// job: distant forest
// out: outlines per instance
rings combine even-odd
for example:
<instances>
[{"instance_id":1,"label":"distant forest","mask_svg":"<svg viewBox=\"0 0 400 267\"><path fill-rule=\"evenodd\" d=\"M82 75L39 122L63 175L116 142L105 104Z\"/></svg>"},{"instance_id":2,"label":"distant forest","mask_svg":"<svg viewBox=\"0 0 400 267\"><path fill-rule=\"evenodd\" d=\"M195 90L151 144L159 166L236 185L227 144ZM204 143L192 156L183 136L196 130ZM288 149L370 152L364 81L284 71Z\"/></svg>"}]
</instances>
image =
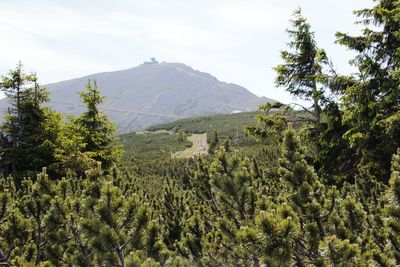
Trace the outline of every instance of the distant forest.
<instances>
[{"instance_id":1,"label":"distant forest","mask_svg":"<svg viewBox=\"0 0 400 267\"><path fill-rule=\"evenodd\" d=\"M258 112L186 119L150 128L148 132L115 136L115 127L98 107L104 99L95 81L89 81L79 94L87 109L78 116L63 116L45 105L50 97L48 91L40 86L36 73L26 73L21 63L0 78L0 88L8 98L10 105L0 125L0 266L318 266L400 266L400 0L378 0L373 7L355 11L356 21L365 27L358 36L337 32L336 43L354 52L355 57L349 62L356 71L350 75L342 75L335 70L334 61L317 43L311 26L298 10L294 11L288 33L290 41L281 51L281 64L276 67L276 86L312 107L266 103ZM194 133L208 133L208 155L189 158L172 157L173 153L191 146L186 136Z\"/></svg>"}]
</instances>

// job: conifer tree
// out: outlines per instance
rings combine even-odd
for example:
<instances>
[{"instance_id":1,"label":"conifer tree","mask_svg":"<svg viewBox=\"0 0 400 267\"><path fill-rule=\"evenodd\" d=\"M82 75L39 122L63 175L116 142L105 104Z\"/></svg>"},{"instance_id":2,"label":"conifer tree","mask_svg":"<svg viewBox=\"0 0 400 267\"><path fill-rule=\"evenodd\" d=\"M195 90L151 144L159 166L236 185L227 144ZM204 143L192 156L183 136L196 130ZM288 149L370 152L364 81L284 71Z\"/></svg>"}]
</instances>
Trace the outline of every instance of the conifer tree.
<instances>
[{"instance_id":1,"label":"conifer tree","mask_svg":"<svg viewBox=\"0 0 400 267\"><path fill-rule=\"evenodd\" d=\"M203 259L206 253L206 236L204 223L200 214L195 214L187 220L185 224L185 228L183 232L184 233L181 239L179 250L185 257L190 258L196 263L200 263Z\"/></svg>"},{"instance_id":2,"label":"conifer tree","mask_svg":"<svg viewBox=\"0 0 400 267\"><path fill-rule=\"evenodd\" d=\"M30 227L29 221L23 215L20 211L19 206L17 187L12 177L8 177L6 178L0 179L0 227L0 264L6 266L11 266L16 265L17 261L22 258L23 254L30 251L29 247Z\"/></svg>"},{"instance_id":3,"label":"conifer tree","mask_svg":"<svg viewBox=\"0 0 400 267\"><path fill-rule=\"evenodd\" d=\"M344 135L352 147L356 150L359 161L363 166L367 166L373 174L387 182L390 175L391 158L400 144L400 137L399 92L398 87L400 83L399 72L400 62L398 48L400 44L400 22L398 18L400 7L398 0L379 0L374 7L356 11L356 15L361 18L361 23L366 26L361 36L352 36L342 33L337 33L337 42L356 52L357 56L350 62L359 69L354 84L346 88L343 93L342 105L344 110L343 121L349 124L349 129Z\"/></svg>"},{"instance_id":4,"label":"conifer tree","mask_svg":"<svg viewBox=\"0 0 400 267\"><path fill-rule=\"evenodd\" d=\"M248 160L242 159L235 156L229 156L222 147L216 151L214 160L210 166L211 189L213 198L211 207L214 211L217 219L214 224L215 232L213 239L215 243L221 243L218 253L221 258L217 260L218 264L231 264L234 262L239 261L245 264L249 262L259 262L252 257L253 253L246 249L242 249L240 239L236 236L241 227L254 223L255 219L256 197L255 193L257 185Z\"/></svg>"},{"instance_id":5,"label":"conifer tree","mask_svg":"<svg viewBox=\"0 0 400 267\"><path fill-rule=\"evenodd\" d=\"M315 101L314 81L321 92L317 101L325 118L316 121L316 106L310 111L319 127L320 140L302 140L301 133L304 123L291 117L296 111L279 103L270 103L261 107L262 113L258 115L259 124L246 130L261 141L262 145L237 150L232 156L216 132L212 133L213 155L192 159L176 159L166 156L155 159L144 156L134 162L127 160L122 169L112 168L118 149L111 147L114 133L106 117L97 109L102 100L95 83L89 83L87 93L81 93L88 110L80 117L60 122L61 117L41 107L46 95L37 84L36 76L24 75L21 66L3 78L2 85L14 101L3 127L2 151L8 158L8 168L28 174L40 164L49 164L60 179L50 179L45 168L34 178L0 177L0 265L9 266L274 266L400 266L400 155L398 129L398 45L399 1L379 0L375 7L358 12L367 19L366 24L375 23L380 27L364 31L361 38L338 34L340 42L358 51L359 77L336 76L329 86L343 96L343 106L333 102L325 105L325 81L323 52L317 49L308 25L298 12L294 21L294 51L284 55L291 60L315 57L314 74L308 60L298 61L300 65L280 66L282 82L301 95ZM20 168L10 156L9 151L23 152L30 161ZM387 155L379 154L385 149L394 150L398 153L392 156L391 171L387 170ZM315 144L322 146L314 162L310 152ZM292 66L303 68L304 74L292 72ZM338 191L333 184L341 186Z\"/></svg>"},{"instance_id":6,"label":"conifer tree","mask_svg":"<svg viewBox=\"0 0 400 267\"><path fill-rule=\"evenodd\" d=\"M90 224L93 220L93 208L100 196L101 180L99 178L100 170L88 170L88 175L86 180L79 180L73 177L64 178L58 182L59 189L60 194L54 197L51 202L51 206L45 218L47 227L46 236L49 242L46 245L46 253L50 262L56 265L61 265L69 263L82 266L90 266L94 264L95 256L95 251L92 245L95 234L91 231Z\"/></svg>"},{"instance_id":7,"label":"conifer tree","mask_svg":"<svg viewBox=\"0 0 400 267\"><path fill-rule=\"evenodd\" d=\"M224 139L222 143L222 147L224 148L225 152L230 152L230 144L229 139Z\"/></svg>"},{"instance_id":8,"label":"conifer tree","mask_svg":"<svg viewBox=\"0 0 400 267\"><path fill-rule=\"evenodd\" d=\"M158 225L153 221L154 222L151 222L147 228L145 246L147 252L147 256L155 260L160 262L164 262L165 260L165 251L166 249L164 244L161 239L160 226Z\"/></svg>"},{"instance_id":9,"label":"conifer tree","mask_svg":"<svg viewBox=\"0 0 400 267\"><path fill-rule=\"evenodd\" d=\"M123 197L121 191L116 187L106 182L101 189L101 195L94 207L92 220L86 222L85 227L95 235L91 244L98 253L96 261L100 264L107 264L112 265L125 266L125 258L127 251L141 248L141 241L149 221L149 210L139 205L138 200L134 197ZM149 249L155 249L151 245Z\"/></svg>"},{"instance_id":10,"label":"conifer tree","mask_svg":"<svg viewBox=\"0 0 400 267\"><path fill-rule=\"evenodd\" d=\"M212 185L214 186L218 193L216 198L221 209L233 224L239 228L242 222L254 218L255 205L254 196L254 189L252 186L253 178L248 161L241 160L236 157L229 157L223 149L219 149L216 153L216 160L210 165L212 176Z\"/></svg>"},{"instance_id":11,"label":"conifer tree","mask_svg":"<svg viewBox=\"0 0 400 267\"><path fill-rule=\"evenodd\" d=\"M102 162L103 168L107 169L111 167L112 163L119 157L120 152L120 147L111 145L114 140L115 129L113 125L99 109L99 106L105 98L100 95L100 90L98 89L96 81L86 83L86 91L79 92L82 100L88 109L77 118L73 120L73 122L82 138L83 145L82 152L86 152L93 160Z\"/></svg>"},{"instance_id":12,"label":"conifer tree","mask_svg":"<svg viewBox=\"0 0 400 267\"><path fill-rule=\"evenodd\" d=\"M188 210L189 208L187 200L187 193L180 190L175 181L167 179L167 185L164 190L163 197L161 215L164 225L166 226L164 230L164 242L168 248L173 251L176 250L176 246L181 239L184 227L184 223L185 219L188 215Z\"/></svg>"},{"instance_id":13,"label":"conifer tree","mask_svg":"<svg viewBox=\"0 0 400 267\"><path fill-rule=\"evenodd\" d=\"M303 262L302 255L298 254L293 245L293 244L298 237L299 231L297 224L296 216L292 209L286 205L276 205L271 202L267 210L261 210L257 216L254 225L241 227L237 233L237 237L240 241L245 257L249 257L248 263L255 265L264 264L268 266L287 266L294 262L293 259L295 257L297 266L303 266Z\"/></svg>"},{"instance_id":14,"label":"conifer tree","mask_svg":"<svg viewBox=\"0 0 400 267\"><path fill-rule=\"evenodd\" d=\"M218 148L219 142L219 138L217 130L214 129L212 132L210 139L209 147L209 151L207 152L211 153L215 153L213 152Z\"/></svg>"},{"instance_id":15,"label":"conifer tree","mask_svg":"<svg viewBox=\"0 0 400 267\"><path fill-rule=\"evenodd\" d=\"M388 193L389 199L389 204L386 208L386 212L390 219L386 222L389 229L389 239L391 243L393 250L393 256L396 262L396 264L400 264L400 148L397 153L394 155L392 163L392 172L391 177L389 181L390 189Z\"/></svg>"},{"instance_id":16,"label":"conifer tree","mask_svg":"<svg viewBox=\"0 0 400 267\"><path fill-rule=\"evenodd\" d=\"M342 136L349 130L349 125L343 122L343 110L341 110L338 103L331 102L324 108L324 117L326 122L321 124L319 128L321 133L319 140L320 149L318 155L316 155L315 163L314 167L318 172L326 177L329 184L334 184L340 187L346 182L354 183L355 179L355 172L357 168L357 156L354 148L350 147L349 141ZM335 165L331 163L335 161Z\"/></svg>"},{"instance_id":17,"label":"conifer tree","mask_svg":"<svg viewBox=\"0 0 400 267\"><path fill-rule=\"evenodd\" d=\"M53 199L51 208L46 217L46 223L49 227L46 236L51 243L47 245L46 251L51 261L55 264L61 264L71 262L77 265L89 266L96 265L126 266L130 254L135 251L144 250L145 255L142 255L141 259L148 254L161 259L161 252L163 248L160 244L158 235L151 226L146 234L149 217L149 210L140 204L137 195L124 195L120 189L108 181L109 177L103 176L99 163L98 168L89 170L86 175L87 179L83 182L75 183L76 179L65 179L59 182L61 194Z\"/></svg>"},{"instance_id":18,"label":"conifer tree","mask_svg":"<svg viewBox=\"0 0 400 267\"><path fill-rule=\"evenodd\" d=\"M326 188L313 169L305 160L304 149L300 144L298 137L293 129L289 129L285 132L282 147L282 155L280 162L281 167L279 171L282 177L289 185L289 191L291 195L290 202L293 208L298 214L303 234L306 238L306 243L301 242L297 247L300 251L295 252L301 255L306 255L315 264L322 260L319 248L319 242L325 239L327 233L326 224L330 215L334 211L336 196L335 190Z\"/></svg>"},{"instance_id":19,"label":"conifer tree","mask_svg":"<svg viewBox=\"0 0 400 267\"><path fill-rule=\"evenodd\" d=\"M31 233L34 246L34 250L35 263L38 264L44 259L44 247L47 241L45 235L46 230L45 217L50 207L51 198L55 196L55 192L53 191L53 187L46 172L46 168L43 168L42 173L38 174L35 183L30 179L23 180L22 184L22 188L25 192L21 200L21 208L22 214L32 219L28 221L32 228L32 232Z\"/></svg>"},{"instance_id":20,"label":"conifer tree","mask_svg":"<svg viewBox=\"0 0 400 267\"><path fill-rule=\"evenodd\" d=\"M293 15L293 20L291 20L292 28L287 30L291 40L288 44L290 50L281 52L281 57L284 63L274 68L278 75L275 81L276 85L284 88L295 97L308 101L312 101L312 110L304 109L312 115L311 121L315 123L320 123L322 118L322 106L326 100L325 83L326 78L324 72L324 67L330 65L325 51L319 48L316 43L315 38L310 25L301 13L301 9L296 9Z\"/></svg>"},{"instance_id":21,"label":"conifer tree","mask_svg":"<svg viewBox=\"0 0 400 267\"><path fill-rule=\"evenodd\" d=\"M5 120L1 127L1 131L4 136L1 150L3 154L3 163L6 173L14 172L16 177L16 172L22 173L28 171L40 171L42 167L46 167L56 162L55 151L59 145L58 136L60 131L59 124L62 117L50 109L41 105L49 100L47 91L39 86L36 74L25 74L20 62L15 69L10 71L7 75L3 76L0 85L1 90L5 93L9 100L11 105L8 109L8 114L5 115Z\"/></svg>"},{"instance_id":22,"label":"conifer tree","mask_svg":"<svg viewBox=\"0 0 400 267\"><path fill-rule=\"evenodd\" d=\"M62 146L56 149L56 153L57 163L54 167L57 169L59 177L74 175L81 177L85 175L85 171L96 167L97 163L93 157L93 153L89 152L85 150L84 136L77 134L77 128L74 122L74 117L68 117L68 121L61 124L60 128L63 134L59 138Z\"/></svg>"}]
</instances>

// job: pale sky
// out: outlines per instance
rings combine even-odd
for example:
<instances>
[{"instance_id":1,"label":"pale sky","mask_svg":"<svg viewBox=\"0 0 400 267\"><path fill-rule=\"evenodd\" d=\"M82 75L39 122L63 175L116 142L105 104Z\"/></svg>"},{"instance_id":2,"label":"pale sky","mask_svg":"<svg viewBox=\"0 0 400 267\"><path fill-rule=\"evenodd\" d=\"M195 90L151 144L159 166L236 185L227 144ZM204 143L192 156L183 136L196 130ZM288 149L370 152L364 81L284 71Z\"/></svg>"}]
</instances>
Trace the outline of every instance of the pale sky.
<instances>
[{"instance_id":1,"label":"pale sky","mask_svg":"<svg viewBox=\"0 0 400 267\"><path fill-rule=\"evenodd\" d=\"M346 74L352 70L346 65L352 54L345 49L335 44L335 32L358 33L361 26L354 25L356 18L351 11L373 6L373 0L195 0L19 0L0 0L0 74L4 74L21 60L27 71L37 71L41 84L75 78L99 72L118 70L134 67L153 57L160 61L171 62L182 62L198 70L209 73L221 80L242 85L257 95L269 97L287 103L292 102L290 95L283 90L275 88L274 83L275 74L272 68L280 63L279 51L285 49L288 38L285 30L289 25L289 20L294 9L301 7L312 26L319 46L325 49L334 62L338 71Z\"/></svg>"}]
</instances>

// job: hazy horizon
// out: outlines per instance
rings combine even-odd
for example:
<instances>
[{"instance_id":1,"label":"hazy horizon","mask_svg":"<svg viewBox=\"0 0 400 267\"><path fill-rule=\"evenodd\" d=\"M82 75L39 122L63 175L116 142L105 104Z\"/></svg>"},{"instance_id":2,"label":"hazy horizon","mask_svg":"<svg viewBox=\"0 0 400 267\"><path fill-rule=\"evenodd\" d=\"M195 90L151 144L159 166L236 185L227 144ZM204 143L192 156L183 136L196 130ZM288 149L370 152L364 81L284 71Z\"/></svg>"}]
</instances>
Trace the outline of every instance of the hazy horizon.
<instances>
[{"instance_id":1,"label":"hazy horizon","mask_svg":"<svg viewBox=\"0 0 400 267\"><path fill-rule=\"evenodd\" d=\"M209 73L221 81L238 84L248 89L256 95L269 97L286 103L293 100L283 89L276 89L273 82L275 75L272 68L280 63L279 51L285 49L288 38L284 28L289 27L289 20L294 9L300 6L315 32L319 46L326 50L329 57L335 59L334 64L338 71L344 73L351 71L347 64L352 55L342 47L334 44L336 31L355 33L361 28L354 24L356 18L351 11L373 5L373 1L320 1L314 0L290 1L217 1L190 1L183 3L176 0L143 2L139 1L60 1L56 2L45 0L32 2L24 0L12 1L0 1L0 34L7 37L7 41L0 43L0 55L2 59L0 74L4 74L21 60L26 70L37 72L41 83L44 84L81 77L95 73L120 70L135 67L152 57L161 62L180 62L200 71Z\"/></svg>"}]
</instances>

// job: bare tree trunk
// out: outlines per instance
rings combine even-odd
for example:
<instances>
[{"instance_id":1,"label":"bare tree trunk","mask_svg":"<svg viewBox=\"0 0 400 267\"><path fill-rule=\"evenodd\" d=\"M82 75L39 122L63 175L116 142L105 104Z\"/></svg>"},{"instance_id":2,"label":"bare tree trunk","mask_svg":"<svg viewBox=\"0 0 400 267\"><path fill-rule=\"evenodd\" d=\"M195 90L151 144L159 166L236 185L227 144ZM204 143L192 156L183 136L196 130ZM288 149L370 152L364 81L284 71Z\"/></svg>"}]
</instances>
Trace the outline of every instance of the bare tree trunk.
<instances>
[{"instance_id":1,"label":"bare tree trunk","mask_svg":"<svg viewBox=\"0 0 400 267\"><path fill-rule=\"evenodd\" d=\"M320 98L318 95L317 85L314 81L313 98L313 111L315 118L315 126L318 126L321 122L321 115L322 111L321 107L319 103ZM316 147L316 152L318 155L321 149L318 141L319 137L318 129L316 127L314 134L316 136L314 136Z\"/></svg>"},{"instance_id":2,"label":"bare tree trunk","mask_svg":"<svg viewBox=\"0 0 400 267\"><path fill-rule=\"evenodd\" d=\"M313 102L313 111L315 118L316 123L319 124L321 121L321 107L319 103L320 98L318 95L317 85L314 81L312 96Z\"/></svg>"},{"instance_id":3,"label":"bare tree trunk","mask_svg":"<svg viewBox=\"0 0 400 267\"><path fill-rule=\"evenodd\" d=\"M118 256L120 261L120 265L121 267L125 267L125 259L124 254L122 249L118 248L117 251Z\"/></svg>"}]
</instances>

